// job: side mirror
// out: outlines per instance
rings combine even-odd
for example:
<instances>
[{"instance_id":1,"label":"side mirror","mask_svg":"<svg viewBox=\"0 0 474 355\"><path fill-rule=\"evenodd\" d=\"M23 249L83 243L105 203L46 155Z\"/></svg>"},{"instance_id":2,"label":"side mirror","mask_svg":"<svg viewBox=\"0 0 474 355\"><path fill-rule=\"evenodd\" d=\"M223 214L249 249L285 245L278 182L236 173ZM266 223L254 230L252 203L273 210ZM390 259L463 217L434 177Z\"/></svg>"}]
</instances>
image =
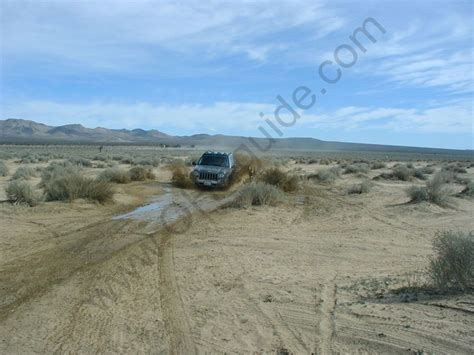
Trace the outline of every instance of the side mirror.
<instances>
[{"instance_id":1,"label":"side mirror","mask_svg":"<svg viewBox=\"0 0 474 355\"><path fill-rule=\"evenodd\" d=\"M194 162L193 160L192 165L195 166L196 164L195 160Z\"/></svg>"}]
</instances>

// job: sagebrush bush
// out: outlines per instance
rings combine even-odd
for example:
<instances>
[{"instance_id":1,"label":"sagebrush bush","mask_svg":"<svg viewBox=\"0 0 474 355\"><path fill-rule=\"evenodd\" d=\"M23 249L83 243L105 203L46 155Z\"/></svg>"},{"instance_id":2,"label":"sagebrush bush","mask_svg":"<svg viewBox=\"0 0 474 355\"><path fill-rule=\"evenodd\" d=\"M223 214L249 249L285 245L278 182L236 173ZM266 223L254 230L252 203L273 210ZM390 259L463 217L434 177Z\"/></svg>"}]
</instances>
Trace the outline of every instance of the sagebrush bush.
<instances>
[{"instance_id":1,"label":"sagebrush bush","mask_svg":"<svg viewBox=\"0 0 474 355\"><path fill-rule=\"evenodd\" d=\"M149 169L139 166L137 166L130 169L129 172L130 179L133 181L144 181L148 179L154 179L155 177L151 169Z\"/></svg>"},{"instance_id":2,"label":"sagebrush bush","mask_svg":"<svg viewBox=\"0 0 474 355\"><path fill-rule=\"evenodd\" d=\"M363 173L367 173L369 170L369 165L366 163L355 163L357 164L352 164L347 166L344 171L344 174Z\"/></svg>"},{"instance_id":3,"label":"sagebrush bush","mask_svg":"<svg viewBox=\"0 0 474 355\"><path fill-rule=\"evenodd\" d=\"M234 173L231 175L231 179L230 183L233 184L238 183L244 180L248 181L253 180L260 175L263 168L263 164L262 160L252 156L245 154L236 154L235 159L236 165Z\"/></svg>"},{"instance_id":4,"label":"sagebrush bush","mask_svg":"<svg viewBox=\"0 0 474 355\"><path fill-rule=\"evenodd\" d=\"M338 167L333 167L326 169L322 169L318 171L314 174L309 175L308 178L311 179L315 179L323 183L330 183L335 181L340 175L340 168Z\"/></svg>"},{"instance_id":5,"label":"sagebrush bush","mask_svg":"<svg viewBox=\"0 0 474 355\"><path fill-rule=\"evenodd\" d=\"M371 190L372 186L372 184L370 181L366 180L359 184L351 185L353 186L349 187L348 192L350 194L360 194L367 193Z\"/></svg>"},{"instance_id":6,"label":"sagebrush bush","mask_svg":"<svg viewBox=\"0 0 474 355\"><path fill-rule=\"evenodd\" d=\"M261 182L252 182L252 183L244 185L242 189L240 190L237 198L234 202L234 207L245 207L253 205L275 205L283 200L283 194L280 189L273 185Z\"/></svg>"},{"instance_id":7,"label":"sagebrush bush","mask_svg":"<svg viewBox=\"0 0 474 355\"><path fill-rule=\"evenodd\" d=\"M474 232L467 233L448 231L440 232L435 236L433 243L434 255L430 257L429 262L428 274L436 287L445 290L458 290L465 291L474 288Z\"/></svg>"},{"instance_id":8,"label":"sagebrush bush","mask_svg":"<svg viewBox=\"0 0 474 355\"><path fill-rule=\"evenodd\" d=\"M9 174L9 170L6 164L2 161L0 161L0 176L7 176Z\"/></svg>"},{"instance_id":9,"label":"sagebrush bush","mask_svg":"<svg viewBox=\"0 0 474 355\"><path fill-rule=\"evenodd\" d=\"M464 196L473 197L474 195L474 181L468 181L464 189L462 190L460 194Z\"/></svg>"},{"instance_id":10,"label":"sagebrush bush","mask_svg":"<svg viewBox=\"0 0 474 355\"><path fill-rule=\"evenodd\" d=\"M449 200L450 191L448 189L445 184L445 178L443 173L439 173L434 176L432 180L427 182L425 186L417 187L419 186L413 186L408 189L407 192L412 202L420 202L424 201L431 202L440 206L446 206Z\"/></svg>"},{"instance_id":11,"label":"sagebrush bush","mask_svg":"<svg viewBox=\"0 0 474 355\"><path fill-rule=\"evenodd\" d=\"M20 180L14 180L9 182L5 188L5 190L8 200L16 204L26 204L30 206L34 206L38 205L40 201L40 197L38 193L36 193L32 187L28 182Z\"/></svg>"},{"instance_id":12,"label":"sagebrush bush","mask_svg":"<svg viewBox=\"0 0 474 355\"><path fill-rule=\"evenodd\" d=\"M296 191L298 187L298 177L284 172L277 168L272 168L263 172L263 173L259 178L260 181L265 183L271 185L275 186L286 192Z\"/></svg>"},{"instance_id":13,"label":"sagebrush bush","mask_svg":"<svg viewBox=\"0 0 474 355\"><path fill-rule=\"evenodd\" d=\"M433 167L429 166L426 166L419 169L422 172L420 173L427 174L432 174L436 171L435 170Z\"/></svg>"},{"instance_id":14,"label":"sagebrush bush","mask_svg":"<svg viewBox=\"0 0 474 355\"><path fill-rule=\"evenodd\" d=\"M411 179L413 175L413 170L407 166L405 165L399 165L395 167L394 167L392 171L392 176L398 180L407 181L411 180Z\"/></svg>"},{"instance_id":15,"label":"sagebrush bush","mask_svg":"<svg viewBox=\"0 0 474 355\"><path fill-rule=\"evenodd\" d=\"M386 168L386 163L377 161L378 162L373 162L371 166L371 169L374 170Z\"/></svg>"},{"instance_id":16,"label":"sagebrush bush","mask_svg":"<svg viewBox=\"0 0 474 355\"><path fill-rule=\"evenodd\" d=\"M50 179L46 184L44 188L47 200L52 201L70 201L81 198L102 203L112 200L114 191L111 185L106 181L86 177L81 174L62 173L64 174L57 174Z\"/></svg>"},{"instance_id":17,"label":"sagebrush bush","mask_svg":"<svg viewBox=\"0 0 474 355\"><path fill-rule=\"evenodd\" d=\"M20 166L15 172L12 177L12 179L24 179L26 180L36 176L36 174L34 169L28 166Z\"/></svg>"},{"instance_id":18,"label":"sagebrush bush","mask_svg":"<svg viewBox=\"0 0 474 355\"><path fill-rule=\"evenodd\" d=\"M81 174L81 169L77 166L72 165L70 162L54 162L50 164L45 168L44 168L41 174L41 180L39 186L44 188L49 181L54 178L63 176L68 175L72 175Z\"/></svg>"},{"instance_id":19,"label":"sagebrush bush","mask_svg":"<svg viewBox=\"0 0 474 355\"><path fill-rule=\"evenodd\" d=\"M98 179L100 180L121 184L125 184L130 182L131 180L130 176L128 172L118 168L108 168L110 169L106 169L99 174Z\"/></svg>"},{"instance_id":20,"label":"sagebrush bush","mask_svg":"<svg viewBox=\"0 0 474 355\"><path fill-rule=\"evenodd\" d=\"M71 164L76 165L83 167L92 167L92 163L91 160L85 158L77 157L71 157L73 158L69 158L68 160Z\"/></svg>"}]
</instances>

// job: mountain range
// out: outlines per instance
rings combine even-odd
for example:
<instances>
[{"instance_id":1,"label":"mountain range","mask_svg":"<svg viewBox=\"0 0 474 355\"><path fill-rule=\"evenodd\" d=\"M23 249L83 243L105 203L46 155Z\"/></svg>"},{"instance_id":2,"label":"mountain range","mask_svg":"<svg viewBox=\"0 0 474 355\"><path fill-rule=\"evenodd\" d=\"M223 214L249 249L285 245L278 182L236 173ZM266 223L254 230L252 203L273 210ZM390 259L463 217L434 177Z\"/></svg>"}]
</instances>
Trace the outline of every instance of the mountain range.
<instances>
[{"instance_id":1,"label":"mountain range","mask_svg":"<svg viewBox=\"0 0 474 355\"><path fill-rule=\"evenodd\" d=\"M199 147L210 149L219 147L236 148L243 144L247 145L252 149L258 149L249 141L249 137L225 135L219 134L215 135L199 134L188 136L173 136L156 130L128 129L87 128L79 124L71 124L60 126L51 126L29 120L11 118L4 120L0 120L0 144L91 144L158 145L192 147ZM350 143L325 141L313 138L277 138L272 145L272 149L291 150L345 151L414 152L445 153L454 152L466 154L472 154L473 150L456 150L432 148L425 148L372 144ZM253 138L252 141L264 149L270 144L267 138Z\"/></svg>"}]
</instances>

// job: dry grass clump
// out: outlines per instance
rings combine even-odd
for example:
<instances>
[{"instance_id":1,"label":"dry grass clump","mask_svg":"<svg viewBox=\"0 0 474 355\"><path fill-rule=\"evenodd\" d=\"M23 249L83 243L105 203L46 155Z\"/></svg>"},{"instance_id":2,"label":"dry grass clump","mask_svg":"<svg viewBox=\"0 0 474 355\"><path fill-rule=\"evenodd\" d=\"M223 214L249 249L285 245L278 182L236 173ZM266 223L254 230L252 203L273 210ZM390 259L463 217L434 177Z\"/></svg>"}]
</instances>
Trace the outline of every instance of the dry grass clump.
<instances>
[{"instance_id":1,"label":"dry grass clump","mask_svg":"<svg viewBox=\"0 0 474 355\"><path fill-rule=\"evenodd\" d=\"M81 198L102 203L112 200L114 191L110 183L102 180L86 177L81 174L56 174L44 187L47 201L72 201Z\"/></svg>"},{"instance_id":2,"label":"dry grass clump","mask_svg":"<svg viewBox=\"0 0 474 355\"><path fill-rule=\"evenodd\" d=\"M286 192L290 192L298 190L298 177L284 172L277 168L272 168L263 172L263 173L259 178L259 180L267 184L275 186Z\"/></svg>"},{"instance_id":3,"label":"dry grass clump","mask_svg":"<svg viewBox=\"0 0 474 355\"><path fill-rule=\"evenodd\" d=\"M77 157L73 157L68 159L68 160L71 164L76 165L82 167L92 167L92 164L91 160L85 158Z\"/></svg>"},{"instance_id":4,"label":"dry grass clump","mask_svg":"<svg viewBox=\"0 0 474 355\"><path fill-rule=\"evenodd\" d=\"M144 181L148 179L153 179L156 177L155 176L151 170L140 166L132 167L129 171L129 176L132 181Z\"/></svg>"},{"instance_id":5,"label":"dry grass clump","mask_svg":"<svg viewBox=\"0 0 474 355\"><path fill-rule=\"evenodd\" d=\"M322 169L315 173L308 176L309 179L315 179L320 182L323 183L331 183L333 182L340 176L341 170L339 167L335 166L327 169Z\"/></svg>"},{"instance_id":6,"label":"dry grass clump","mask_svg":"<svg viewBox=\"0 0 474 355\"><path fill-rule=\"evenodd\" d=\"M368 193L371 189L373 185L369 180L365 180L359 184L352 185L348 190L348 194L361 194Z\"/></svg>"},{"instance_id":7,"label":"dry grass clump","mask_svg":"<svg viewBox=\"0 0 474 355\"><path fill-rule=\"evenodd\" d=\"M128 172L118 168L108 168L110 169L106 169L99 174L98 178L99 180L111 182L121 184L125 184L130 182L131 180L130 176Z\"/></svg>"},{"instance_id":8,"label":"dry grass clump","mask_svg":"<svg viewBox=\"0 0 474 355\"><path fill-rule=\"evenodd\" d=\"M369 165L366 163L356 163L347 166L344 171L344 174L365 173L368 173L369 171Z\"/></svg>"},{"instance_id":9,"label":"dry grass clump","mask_svg":"<svg viewBox=\"0 0 474 355\"><path fill-rule=\"evenodd\" d=\"M0 161L0 176L7 176L9 174L9 170L5 163L2 161Z\"/></svg>"},{"instance_id":10,"label":"dry grass clump","mask_svg":"<svg viewBox=\"0 0 474 355\"><path fill-rule=\"evenodd\" d=\"M250 181L255 179L259 175L260 175L263 168L263 163L260 159L250 156L246 154L235 154L235 170L230 179L230 183L233 184L238 183L242 181Z\"/></svg>"},{"instance_id":11,"label":"dry grass clump","mask_svg":"<svg viewBox=\"0 0 474 355\"><path fill-rule=\"evenodd\" d=\"M35 170L32 168L28 166L20 166L15 172L12 177L13 180L18 179L23 179L27 180L35 176L36 176Z\"/></svg>"},{"instance_id":12,"label":"dry grass clump","mask_svg":"<svg viewBox=\"0 0 474 355\"><path fill-rule=\"evenodd\" d=\"M432 180L427 182L425 186L417 187L419 186L413 186L408 189L407 193L411 200L409 201L418 203L424 201L430 202L436 204L440 206L444 206L448 205L450 192L445 185L445 177L443 173L439 173L434 176Z\"/></svg>"},{"instance_id":13,"label":"dry grass clump","mask_svg":"<svg viewBox=\"0 0 474 355\"><path fill-rule=\"evenodd\" d=\"M252 183L244 185L242 189L240 190L237 198L233 204L236 207L247 207L253 205L269 205L273 206L277 204L283 200L283 194L280 189L272 185L266 183L260 182L252 182Z\"/></svg>"},{"instance_id":14,"label":"dry grass clump","mask_svg":"<svg viewBox=\"0 0 474 355\"><path fill-rule=\"evenodd\" d=\"M6 195L9 201L15 204L25 204L31 206L35 206L39 204L40 200L40 195L34 191L32 187L28 182L20 180L12 180L5 188Z\"/></svg>"},{"instance_id":15,"label":"dry grass clump","mask_svg":"<svg viewBox=\"0 0 474 355\"><path fill-rule=\"evenodd\" d=\"M465 291L474 288L474 232L467 233L448 231L437 233L433 243L433 247L435 254L429 260L428 274L436 287L445 290L450 290Z\"/></svg>"},{"instance_id":16,"label":"dry grass clump","mask_svg":"<svg viewBox=\"0 0 474 355\"><path fill-rule=\"evenodd\" d=\"M431 169L423 168L417 169L412 166L414 165L410 163L405 165L398 165L393 168L391 172L387 173L383 173L375 178L376 179L396 180L405 181L410 181L416 178L422 180L426 180L426 177L424 171L431 171Z\"/></svg>"},{"instance_id":17,"label":"dry grass clump","mask_svg":"<svg viewBox=\"0 0 474 355\"><path fill-rule=\"evenodd\" d=\"M180 188L187 189L194 187L194 183L192 180L188 171L188 168L183 161L178 160L166 166L172 173L172 177L171 181L173 186Z\"/></svg>"}]
</instances>

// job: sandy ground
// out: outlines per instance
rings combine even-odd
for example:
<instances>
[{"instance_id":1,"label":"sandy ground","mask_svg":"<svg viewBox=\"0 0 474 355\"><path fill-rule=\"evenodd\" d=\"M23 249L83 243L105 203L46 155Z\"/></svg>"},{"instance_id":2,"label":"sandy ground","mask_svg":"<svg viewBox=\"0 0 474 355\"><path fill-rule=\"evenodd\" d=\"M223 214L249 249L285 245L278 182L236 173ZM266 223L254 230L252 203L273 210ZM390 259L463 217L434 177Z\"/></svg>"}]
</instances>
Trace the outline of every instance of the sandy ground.
<instances>
[{"instance_id":1,"label":"sandy ground","mask_svg":"<svg viewBox=\"0 0 474 355\"><path fill-rule=\"evenodd\" d=\"M471 353L474 345L474 295L433 295L411 292L409 288L421 274L431 250L431 241L436 231L447 229L470 231L474 229L474 200L455 198L451 209L428 204L408 205L404 191L409 183L378 181L367 195L346 195L347 186L361 179L348 174L328 187L307 182L301 190L288 196L288 202L276 207L226 208L210 212L196 212L169 232L145 221L111 219L142 204L149 196L163 194L169 174L157 168L158 180L119 186L115 204L103 206L82 202L45 204L32 208L0 204L0 353L169 353L180 354L203 353L285 353L285 349L294 354L369 353ZM308 173L321 167L292 165Z\"/></svg>"}]
</instances>

